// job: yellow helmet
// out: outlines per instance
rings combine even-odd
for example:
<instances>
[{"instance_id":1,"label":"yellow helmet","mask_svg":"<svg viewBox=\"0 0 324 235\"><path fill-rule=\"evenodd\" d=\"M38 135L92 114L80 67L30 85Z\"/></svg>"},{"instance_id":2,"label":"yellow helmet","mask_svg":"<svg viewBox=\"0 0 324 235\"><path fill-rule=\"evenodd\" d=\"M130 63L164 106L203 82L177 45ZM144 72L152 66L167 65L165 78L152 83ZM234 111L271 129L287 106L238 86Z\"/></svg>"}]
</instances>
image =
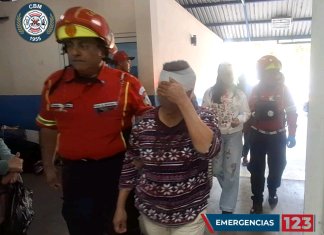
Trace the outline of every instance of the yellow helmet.
<instances>
[{"instance_id":1,"label":"yellow helmet","mask_svg":"<svg viewBox=\"0 0 324 235\"><path fill-rule=\"evenodd\" d=\"M260 58L257 63L258 70L260 71L275 70L280 71L282 67L282 65L279 59L274 56L270 55L267 55Z\"/></svg>"},{"instance_id":2,"label":"yellow helmet","mask_svg":"<svg viewBox=\"0 0 324 235\"><path fill-rule=\"evenodd\" d=\"M105 43L110 53L114 54L117 50L114 40L114 36L108 24L104 18L100 15L86 8L80 7L71 7L61 16L56 25L56 31L55 33L57 42L62 43L66 39L72 38L87 37L94 37L102 39Z\"/></svg>"}]
</instances>

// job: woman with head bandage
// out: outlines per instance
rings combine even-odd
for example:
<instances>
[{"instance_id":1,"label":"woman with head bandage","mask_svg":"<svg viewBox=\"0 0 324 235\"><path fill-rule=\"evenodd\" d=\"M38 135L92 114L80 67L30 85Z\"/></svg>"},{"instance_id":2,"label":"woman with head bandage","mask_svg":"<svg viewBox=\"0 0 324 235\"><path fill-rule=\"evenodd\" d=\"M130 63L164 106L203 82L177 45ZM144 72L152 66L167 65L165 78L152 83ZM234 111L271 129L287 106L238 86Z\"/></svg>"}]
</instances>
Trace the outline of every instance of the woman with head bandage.
<instances>
[{"instance_id":1,"label":"woman with head bandage","mask_svg":"<svg viewBox=\"0 0 324 235\"><path fill-rule=\"evenodd\" d=\"M188 67L188 68L182 70L176 71L168 71L163 69L160 74L160 76L159 83L163 81L165 81L169 82L171 78L181 84L186 91L193 91L195 86L196 78L196 76L192 68ZM167 69L168 69L168 67L164 68Z\"/></svg>"},{"instance_id":2,"label":"woman with head bandage","mask_svg":"<svg viewBox=\"0 0 324 235\"><path fill-rule=\"evenodd\" d=\"M203 100L202 106L211 108L214 112L219 122L222 140L221 150L213 161L213 175L216 176L222 188L221 198L220 199L220 208L224 214L227 213L233 213L235 209L238 193L239 185L240 165L242 149L242 135L243 123L249 120L250 112L246 96L241 90L237 89L233 82L233 78L234 78L231 64L223 63L218 66L218 74L216 84L205 92Z\"/></svg>"},{"instance_id":3,"label":"woman with head bandage","mask_svg":"<svg viewBox=\"0 0 324 235\"><path fill-rule=\"evenodd\" d=\"M120 180L120 191L114 221L116 232L125 232L126 216L124 206L128 193L132 188L136 188L136 205L141 215L142 232L147 235L152 234L166 235L187 234L203 235L205 226L200 214L205 213L211 185L208 169L211 158L217 154L220 148L221 141L217 121L213 113L203 108L193 105L191 97L194 89L196 77L194 72L186 61L176 61L164 64L161 74L157 91L160 106L145 113L140 121L134 125L130 138L130 145L125 157Z\"/></svg>"}]
</instances>

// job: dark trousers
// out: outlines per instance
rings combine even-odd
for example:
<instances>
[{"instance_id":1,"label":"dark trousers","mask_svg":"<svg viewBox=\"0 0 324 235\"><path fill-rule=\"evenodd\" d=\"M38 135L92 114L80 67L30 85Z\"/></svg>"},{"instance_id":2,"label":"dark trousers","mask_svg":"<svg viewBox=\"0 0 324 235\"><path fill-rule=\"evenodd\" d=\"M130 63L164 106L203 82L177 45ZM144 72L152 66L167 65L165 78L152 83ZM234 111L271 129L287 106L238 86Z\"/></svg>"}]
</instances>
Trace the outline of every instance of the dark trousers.
<instances>
[{"instance_id":1,"label":"dark trousers","mask_svg":"<svg viewBox=\"0 0 324 235\"><path fill-rule=\"evenodd\" d=\"M0 183L0 234L2 235L6 234L5 233L3 225L6 221L8 213L9 205L9 190L7 185L3 185ZM2 177L0 175L0 180L1 182Z\"/></svg>"},{"instance_id":2,"label":"dark trousers","mask_svg":"<svg viewBox=\"0 0 324 235\"><path fill-rule=\"evenodd\" d=\"M112 221L118 195L118 186L124 153L114 157L96 161L63 161L62 179L63 189L63 203L62 214L67 224L70 235L110 235L114 234ZM128 220L138 220L133 215L129 215ZM132 208L134 208L133 202L127 204L132 204Z\"/></svg>"},{"instance_id":3,"label":"dark trousers","mask_svg":"<svg viewBox=\"0 0 324 235\"><path fill-rule=\"evenodd\" d=\"M251 180L252 198L253 202L259 203L263 203L263 195L265 180L265 172L266 160L266 155L268 156L267 161L268 162L269 174L267 178L267 186L270 194L274 194L281 183L281 177L286 165L286 133L284 132L272 135L263 134L255 130L251 130L250 142L251 146L250 153L250 162L248 166L248 170L250 171L251 175L250 182Z\"/></svg>"},{"instance_id":4,"label":"dark trousers","mask_svg":"<svg viewBox=\"0 0 324 235\"><path fill-rule=\"evenodd\" d=\"M242 155L243 157L247 157L248 154L250 149L250 138L251 132L250 130L248 131L243 132L244 142L243 148L242 151Z\"/></svg>"}]
</instances>

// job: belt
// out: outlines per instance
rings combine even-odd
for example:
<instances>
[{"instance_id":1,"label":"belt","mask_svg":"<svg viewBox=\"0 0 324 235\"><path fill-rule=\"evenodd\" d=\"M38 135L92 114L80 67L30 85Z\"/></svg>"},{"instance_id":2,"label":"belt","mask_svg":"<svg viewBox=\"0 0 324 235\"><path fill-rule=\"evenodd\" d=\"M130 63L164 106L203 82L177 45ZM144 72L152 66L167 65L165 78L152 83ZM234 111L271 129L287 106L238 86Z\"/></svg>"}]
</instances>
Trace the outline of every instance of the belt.
<instances>
[{"instance_id":1,"label":"belt","mask_svg":"<svg viewBox=\"0 0 324 235\"><path fill-rule=\"evenodd\" d=\"M117 158L123 157L124 155L124 151L123 153L119 153L112 156L107 157L99 159L84 158L79 159L75 160L67 159L63 157L60 157L59 160L64 164L75 164L80 163L78 164L87 163L97 163L104 162L109 160L113 160Z\"/></svg>"},{"instance_id":2,"label":"belt","mask_svg":"<svg viewBox=\"0 0 324 235\"><path fill-rule=\"evenodd\" d=\"M94 159L84 158L76 160L64 159L65 158L61 159L62 161L62 162L66 163L81 162L79 163L86 162L93 162L102 161L103 159L96 160ZM105 157L104 159L106 159Z\"/></svg>"},{"instance_id":3,"label":"belt","mask_svg":"<svg viewBox=\"0 0 324 235\"><path fill-rule=\"evenodd\" d=\"M251 128L263 134L272 135L278 134L279 133L284 132L287 130L284 128L274 131L265 131L257 128L253 126L251 126Z\"/></svg>"}]
</instances>

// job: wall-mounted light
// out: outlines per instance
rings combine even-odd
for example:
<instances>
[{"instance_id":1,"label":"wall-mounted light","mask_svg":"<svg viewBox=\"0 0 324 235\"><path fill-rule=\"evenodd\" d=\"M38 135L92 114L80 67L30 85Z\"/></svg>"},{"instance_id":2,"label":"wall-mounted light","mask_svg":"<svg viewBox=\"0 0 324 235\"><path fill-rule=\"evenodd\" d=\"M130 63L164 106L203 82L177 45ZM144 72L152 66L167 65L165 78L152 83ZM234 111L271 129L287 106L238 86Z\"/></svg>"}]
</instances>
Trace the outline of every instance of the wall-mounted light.
<instances>
[{"instance_id":1,"label":"wall-mounted light","mask_svg":"<svg viewBox=\"0 0 324 235\"><path fill-rule=\"evenodd\" d=\"M196 35L191 35L190 39L191 45L196 46L197 44L197 40Z\"/></svg>"},{"instance_id":2,"label":"wall-mounted light","mask_svg":"<svg viewBox=\"0 0 324 235\"><path fill-rule=\"evenodd\" d=\"M9 17L7 16L0 16L0 21L10 20L9 19Z\"/></svg>"}]
</instances>

